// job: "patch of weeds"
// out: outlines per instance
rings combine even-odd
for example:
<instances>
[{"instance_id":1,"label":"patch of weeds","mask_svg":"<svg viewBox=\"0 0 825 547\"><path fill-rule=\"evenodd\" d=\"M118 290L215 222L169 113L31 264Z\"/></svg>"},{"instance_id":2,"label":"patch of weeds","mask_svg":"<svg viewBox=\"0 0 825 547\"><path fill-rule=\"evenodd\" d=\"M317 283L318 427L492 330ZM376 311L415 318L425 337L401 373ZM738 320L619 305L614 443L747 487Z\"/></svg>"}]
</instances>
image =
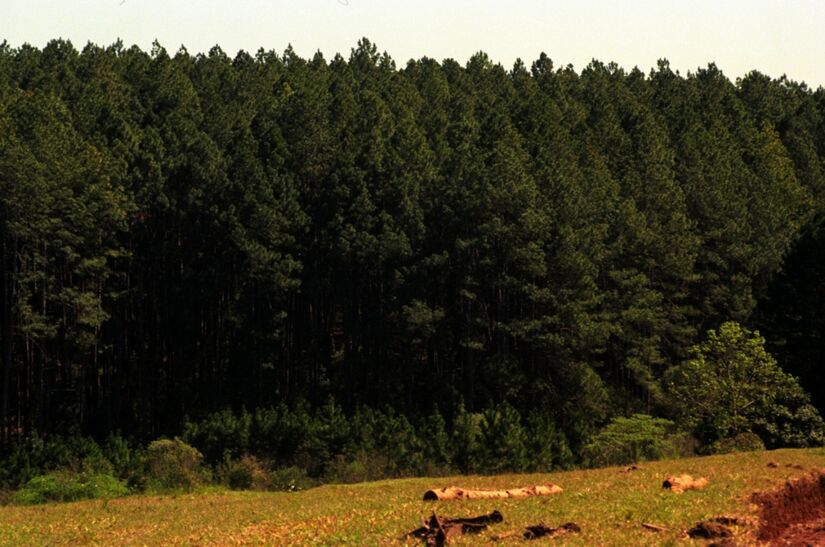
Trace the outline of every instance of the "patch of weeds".
<instances>
[{"instance_id":1,"label":"patch of weeds","mask_svg":"<svg viewBox=\"0 0 825 547\"><path fill-rule=\"evenodd\" d=\"M316 482L308 476L304 469L297 467L286 467L277 469L271 473L270 486L272 490L285 491L293 491L304 490L316 486Z\"/></svg>"}]
</instances>

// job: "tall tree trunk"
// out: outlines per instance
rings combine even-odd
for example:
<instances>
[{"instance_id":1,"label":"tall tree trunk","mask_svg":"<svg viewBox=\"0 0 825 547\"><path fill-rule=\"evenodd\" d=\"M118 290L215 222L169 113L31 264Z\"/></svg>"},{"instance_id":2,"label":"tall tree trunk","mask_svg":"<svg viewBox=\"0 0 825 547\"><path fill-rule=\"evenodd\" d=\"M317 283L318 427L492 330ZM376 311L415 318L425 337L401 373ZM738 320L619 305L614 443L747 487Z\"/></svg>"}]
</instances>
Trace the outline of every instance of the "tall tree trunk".
<instances>
[{"instance_id":1,"label":"tall tree trunk","mask_svg":"<svg viewBox=\"0 0 825 547\"><path fill-rule=\"evenodd\" d=\"M14 257L9 248L9 244L4 237L2 245L2 252L0 256L0 271L2 271L2 289L0 293L2 297L0 319L0 338L2 346L2 382L2 409L0 413L0 448L6 449L9 445L10 437L9 412L10 379L12 352L12 341L13 329L12 322L13 282L11 271Z\"/></svg>"}]
</instances>

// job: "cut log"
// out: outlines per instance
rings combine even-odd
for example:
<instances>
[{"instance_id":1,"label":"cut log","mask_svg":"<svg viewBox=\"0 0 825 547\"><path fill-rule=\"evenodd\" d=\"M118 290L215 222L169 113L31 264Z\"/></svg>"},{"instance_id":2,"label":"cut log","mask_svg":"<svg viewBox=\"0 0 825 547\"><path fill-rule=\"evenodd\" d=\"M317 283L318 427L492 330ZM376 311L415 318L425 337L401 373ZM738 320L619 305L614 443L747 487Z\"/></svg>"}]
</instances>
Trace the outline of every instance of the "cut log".
<instances>
[{"instance_id":1,"label":"cut log","mask_svg":"<svg viewBox=\"0 0 825 547\"><path fill-rule=\"evenodd\" d=\"M663 482L662 487L670 490L676 493L681 493L688 490L697 490L705 488L708 483L708 478L701 478L695 479L690 475L684 474L681 475L669 477Z\"/></svg>"},{"instance_id":2,"label":"cut log","mask_svg":"<svg viewBox=\"0 0 825 547\"><path fill-rule=\"evenodd\" d=\"M424 495L423 499L426 501L445 500L468 499L491 499L516 498L557 494L563 491L558 485L552 484L546 484L506 490L474 490L455 487L428 490Z\"/></svg>"}]
</instances>

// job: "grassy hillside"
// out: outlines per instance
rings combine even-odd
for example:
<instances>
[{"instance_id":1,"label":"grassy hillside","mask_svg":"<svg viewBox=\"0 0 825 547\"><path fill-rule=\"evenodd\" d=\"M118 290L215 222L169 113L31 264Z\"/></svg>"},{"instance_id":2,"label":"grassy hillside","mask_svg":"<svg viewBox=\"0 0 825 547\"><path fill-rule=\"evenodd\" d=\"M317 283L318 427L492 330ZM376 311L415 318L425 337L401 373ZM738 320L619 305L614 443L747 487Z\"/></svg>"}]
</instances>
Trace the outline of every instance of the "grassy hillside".
<instances>
[{"instance_id":1,"label":"grassy hillside","mask_svg":"<svg viewBox=\"0 0 825 547\"><path fill-rule=\"evenodd\" d=\"M472 516L499 509L506 519L478 537L460 539L453 544L478 544L492 541L492 536L541 522L555 527L570 520L580 525L583 533L550 540L555 543L577 545L658 545L688 541L683 532L697 521L719 515L752 516L756 508L749 502L749 495L825 466L825 448L802 450L784 450L647 463L638 471L626 472L621 468L526 475L479 476L385 481L353 485L332 485L298 493L266 493L211 491L179 496L135 496L121 499L28 507L0 506L0 544L262 544L397 544L404 533L416 527L433 511L448 516ZM486 488L502 488L554 481L565 489L562 494L539 498L437 502L425 502L420 499L427 488L451 485ZM690 491L680 495L662 490L661 484L666 475L685 473L707 477L711 483L704 491ZM652 523L669 529L660 533L644 530L640 523ZM768 467L768 462L776 462L779 467Z\"/></svg>"}]
</instances>

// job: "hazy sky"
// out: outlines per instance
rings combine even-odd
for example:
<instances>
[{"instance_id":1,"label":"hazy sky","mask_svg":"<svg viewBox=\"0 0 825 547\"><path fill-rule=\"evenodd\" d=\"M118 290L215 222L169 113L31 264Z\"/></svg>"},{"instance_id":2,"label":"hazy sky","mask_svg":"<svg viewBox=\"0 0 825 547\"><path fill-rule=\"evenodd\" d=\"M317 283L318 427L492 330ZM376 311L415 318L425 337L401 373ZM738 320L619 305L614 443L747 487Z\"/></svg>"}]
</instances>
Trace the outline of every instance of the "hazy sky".
<instances>
[{"instance_id":1,"label":"hazy sky","mask_svg":"<svg viewBox=\"0 0 825 547\"><path fill-rule=\"evenodd\" d=\"M388 52L401 67L410 58L431 57L439 60L450 57L462 62L479 49L507 67L519 56L529 65L544 50L558 66L572 63L578 71L593 58L647 71L661 57L669 58L672 67L686 73L713 60L732 80L755 68L776 78L784 74L813 86L825 85L825 0L659 0L562 2L557 0L270 0L0 0L0 37L15 47L27 42L42 48L50 38L68 38L80 49L88 40L105 46L120 38L128 45L136 44L147 50L155 38L172 53L183 43L191 53L206 51L216 43L232 56L241 48L255 53L260 47L282 51L290 42L301 56L309 56L319 49L329 58L338 51L346 55L363 35Z\"/></svg>"}]
</instances>

